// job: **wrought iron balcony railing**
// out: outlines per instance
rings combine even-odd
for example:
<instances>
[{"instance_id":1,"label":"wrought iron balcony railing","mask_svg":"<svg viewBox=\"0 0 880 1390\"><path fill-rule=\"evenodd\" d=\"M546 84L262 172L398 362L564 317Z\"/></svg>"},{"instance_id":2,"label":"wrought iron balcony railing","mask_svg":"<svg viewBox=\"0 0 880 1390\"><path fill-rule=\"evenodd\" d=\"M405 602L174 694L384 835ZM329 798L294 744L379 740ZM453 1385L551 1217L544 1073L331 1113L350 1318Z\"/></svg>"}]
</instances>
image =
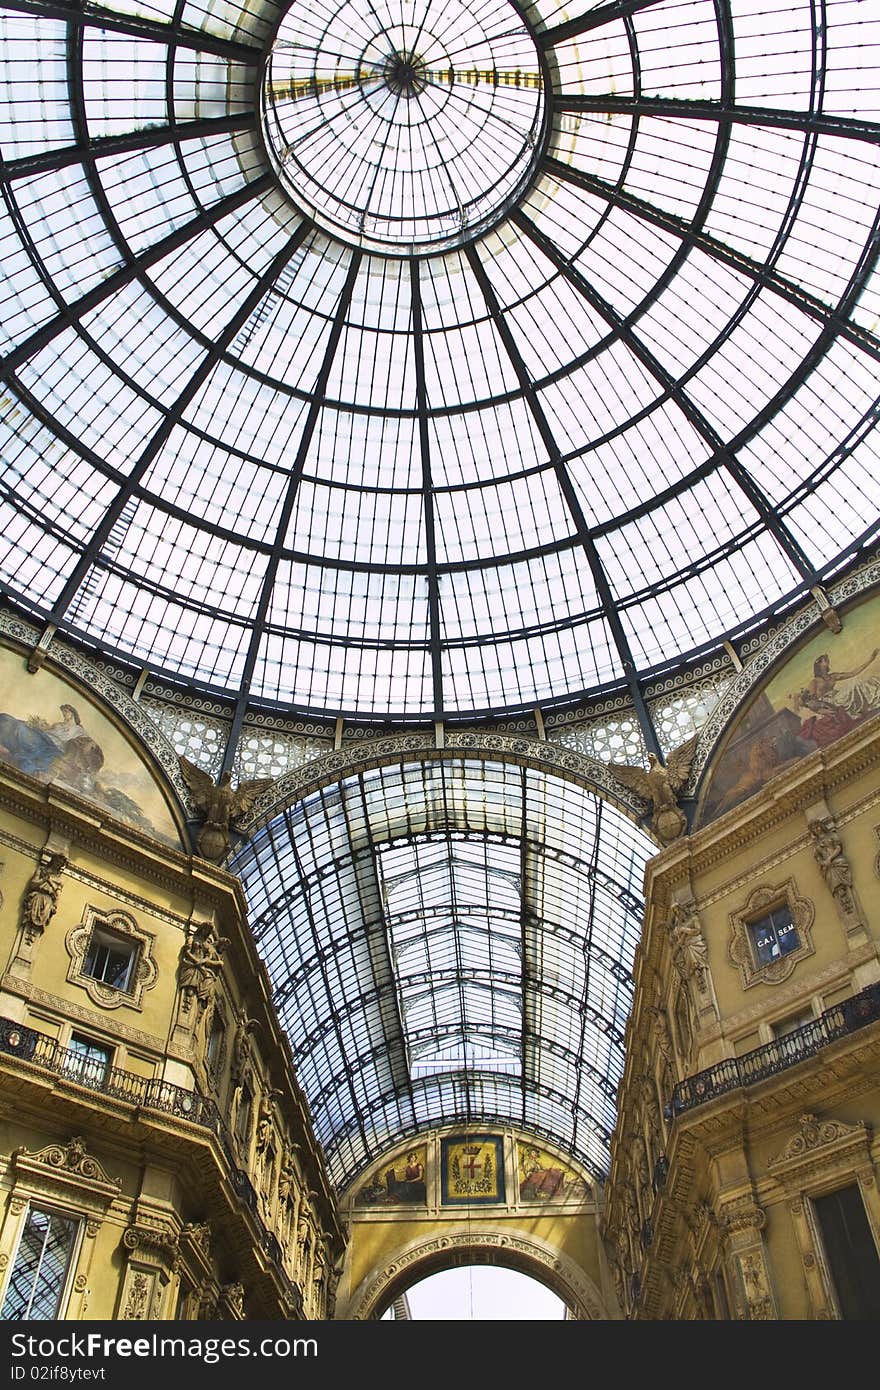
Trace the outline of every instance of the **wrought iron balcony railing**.
<instances>
[{"instance_id":1,"label":"wrought iron balcony railing","mask_svg":"<svg viewBox=\"0 0 880 1390\"><path fill-rule=\"evenodd\" d=\"M110 1065L105 1059L60 1046L57 1040L6 1018L0 1018L0 1051L19 1057L95 1092L186 1119L210 1130L219 1136L222 1129L222 1120L216 1103L210 1098L158 1078L146 1078Z\"/></svg>"},{"instance_id":2,"label":"wrought iron balcony railing","mask_svg":"<svg viewBox=\"0 0 880 1390\"><path fill-rule=\"evenodd\" d=\"M234 1190L260 1228L260 1246L274 1263L296 1307L302 1309L302 1293L283 1267L283 1250L278 1240L259 1216L257 1194L246 1172L238 1166L221 1113L213 1099L160 1079L143 1077L109 1065L106 1059L61 1046L57 1040L7 1018L0 1017L0 1052L19 1058L91 1091L187 1120L212 1132L219 1140L230 1171L230 1179Z\"/></svg>"},{"instance_id":3,"label":"wrought iron balcony railing","mask_svg":"<svg viewBox=\"0 0 880 1390\"><path fill-rule=\"evenodd\" d=\"M813 1055L832 1042L850 1034L880 1018L880 984L872 984L858 994L824 1011L819 1018L740 1057L729 1058L675 1085L667 1115L672 1118L737 1088L753 1085L777 1074Z\"/></svg>"}]
</instances>

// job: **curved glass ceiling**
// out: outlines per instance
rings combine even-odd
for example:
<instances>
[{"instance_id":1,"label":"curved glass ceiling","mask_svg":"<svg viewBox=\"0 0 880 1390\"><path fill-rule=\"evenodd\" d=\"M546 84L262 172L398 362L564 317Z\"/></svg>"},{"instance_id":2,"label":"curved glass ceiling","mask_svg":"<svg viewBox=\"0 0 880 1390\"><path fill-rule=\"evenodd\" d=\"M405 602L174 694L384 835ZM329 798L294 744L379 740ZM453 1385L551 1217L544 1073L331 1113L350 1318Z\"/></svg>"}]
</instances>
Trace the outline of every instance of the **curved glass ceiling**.
<instances>
[{"instance_id":1,"label":"curved glass ceiling","mask_svg":"<svg viewBox=\"0 0 880 1390\"><path fill-rule=\"evenodd\" d=\"M877 531L878 8L852 0L614 0L361 3L278 5L214 0L0 0L3 305L0 584L20 607L99 649L238 702L315 714L398 719L503 713L626 688L638 705L640 682L710 649L810 589Z\"/></svg>"},{"instance_id":2,"label":"curved glass ceiling","mask_svg":"<svg viewBox=\"0 0 880 1390\"><path fill-rule=\"evenodd\" d=\"M234 859L248 898L252 930L273 985L273 997L331 1174L341 1188L397 1138L443 1123L509 1122L546 1136L601 1177L606 1174L633 987L631 972L642 919L641 889L646 861L654 849L647 837L598 795L533 768L450 758L375 769L315 793L259 830Z\"/></svg>"},{"instance_id":3,"label":"curved glass ceiling","mask_svg":"<svg viewBox=\"0 0 880 1390\"><path fill-rule=\"evenodd\" d=\"M464 0L393 0L388 4L349 0L341 5L295 5L284 17L270 53L263 87L264 125L270 156L295 201L327 228L353 244L401 254L447 246L463 239L498 217L529 175L544 126L545 107L539 49L509 0L489 0L476 11Z\"/></svg>"}]
</instances>

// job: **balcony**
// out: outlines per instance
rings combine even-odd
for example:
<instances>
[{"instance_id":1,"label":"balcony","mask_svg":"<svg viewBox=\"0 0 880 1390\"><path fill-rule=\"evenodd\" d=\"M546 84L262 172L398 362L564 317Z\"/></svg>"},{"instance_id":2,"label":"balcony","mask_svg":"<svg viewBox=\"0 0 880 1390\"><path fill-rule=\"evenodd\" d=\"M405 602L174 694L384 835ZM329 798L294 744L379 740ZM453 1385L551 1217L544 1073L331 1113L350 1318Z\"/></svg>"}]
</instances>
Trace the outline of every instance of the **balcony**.
<instances>
[{"instance_id":1,"label":"balcony","mask_svg":"<svg viewBox=\"0 0 880 1390\"><path fill-rule=\"evenodd\" d=\"M229 1179L237 1196L258 1228L258 1244L271 1260L297 1312L302 1312L302 1293L283 1268L283 1249L274 1234L266 1228L258 1213L257 1195L246 1172L237 1166L227 1130L218 1107L213 1099L157 1078L146 1078L109 1065L98 1057L84 1057L80 1051L62 1047L57 1040L7 1018L0 1016L0 1054L7 1054L92 1092L186 1120L209 1131L218 1139L229 1169Z\"/></svg>"},{"instance_id":2,"label":"balcony","mask_svg":"<svg viewBox=\"0 0 880 1390\"><path fill-rule=\"evenodd\" d=\"M19 1058L95 1092L188 1120L220 1136L222 1123L218 1107L212 1099L157 1078L147 1078L83 1057L79 1052L61 1046L57 1040L6 1018L0 1018L0 1051Z\"/></svg>"},{"instance_id":3,"label":"balcony","mask_svg":"<svg viewBox=\"0 0 880 1390\"><path fill-rule=\"evenodd\" d=\"M757 1084L816 1054L831 1043L853 1033L880 1018L880 984L873 984L858 994L825 1011L818 1019L740 1057L729 1058L693 1076L677 1082L666 1117L673 1118L733 1090Z\"/></svg>"}]
</instances>

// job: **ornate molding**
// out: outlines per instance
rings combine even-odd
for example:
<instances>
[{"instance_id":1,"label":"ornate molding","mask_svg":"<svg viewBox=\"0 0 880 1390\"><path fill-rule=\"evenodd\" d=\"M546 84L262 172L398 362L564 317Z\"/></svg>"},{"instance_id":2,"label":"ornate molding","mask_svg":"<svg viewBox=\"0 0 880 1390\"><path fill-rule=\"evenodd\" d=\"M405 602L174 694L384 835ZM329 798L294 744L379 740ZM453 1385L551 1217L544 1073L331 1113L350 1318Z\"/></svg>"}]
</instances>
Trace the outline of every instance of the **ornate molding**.
<instances>
[{"instance_id":1,"label":"ornate molding","mask_svg":"<svg viewBox=\"0 0 880 1390\"><path fill-rule=\"evenodd\" d=\"M85 908L82 921L69 929L65 937L65 945L70 961L66 979L84 989L93 1002L104 1008L114 1009L123 1005L141 1011L144 991L154 988L158 974L153 952L155 937L139 926L133 917L120 910L103 911L89 905ZM85 958L93 933L96 929L110 932L127 940L136 954L130 990L122 990L106 984L83 973Z\"/></svg>"},{"instance_id":2,"label":"ornate molding","mask_svg":"<svg viewBox=\"0 0 880 1390\"><path fill-rule=\"evenodd\" d=\"M824 1120L812 1113L805 1113L800 1116L798 1130L789 1140L781 1152L768 1162L768 1169L776 1178L802 1167L815 1167L814 1160L820 1158L832 1163L848 1151L861 1150L865 1161L869 1161L869 1134L867 1126L861 1122L851 1124L832 1119Z\"/></svg>"},{"instance_id":3,"label":"ornate molding","mask_svg":"<svg viewBox=\"0 0 880 1390\"><path fill-rule=\"evenodd\" d=\"M746 1232L761 1232L766 1224L766 1213L750 1194L725 1203L721 1207L719 1219L720 1225L731 1234Z\"/></svg>"},{"instance_id":4,"label":"ornate molding","mask_svg":"<svg viewBox=\"0 0 880 1390\"><path fill-rule=\"evenodd\" d=\"M135 1224L126 1228L122 1240L124 1247L131 1252L138 1251L158 1258L162 1261L169 1264L173 1263L178 1249L179 1237L177 1233L169 1228Z\"/></svg>"},{"instance_id":5,"label":"ornate molding","mask_svg":"<svg viewBox=\"0 0 880 1390\"><path fill-rule=\"evenodd\" d=\"M533 738L491 733L446 731L443 748L438 748L433 735L416 733L365 741L315 758L283 775L255 804L251 812L241 820L241 829L249 836L275 816L313 791L375 766L420 759L445 760L466 755L491 760L526 763L599 791L640 825L650 803L637 796L615 778L610 766L562 745Z\"/></svg>"},{"instance_id":6,"label":"ornate molding","mask_svg":"<svg viewBox=\"0 0 880 1390\"><path fill-rule=\"evenodd\" d=\"M95 1027L106 1028L106 1019L88 1008L62 998L14 976L4 975L0 979L0 986L21 997L52 1010L62 1017L73 1018ZM165 1048L165 1040L132 1027L122 1021L114 1020L113 1031L120 1039L162 1053Z\"/></svg>"},{"instance_id":7,"label":"ornate molding","mask_svg":"<svg viewBox=\"0 0 880 1390\"><path fill-rule=\"evenodd\" d=\"M429 1260L436 1264L437 1256L449 1255L449 1266L455 1263L455 1252L463 1250L507 1251L524 1258L521 1263L529 1263L552 1276L552 1281L561 1289L567 1302L583 1319L604 1320L608 1315L606 1305L589 1277L567 1256L518 1232L505 1233L486 1229L439 1235L413 1242L393 1258L381 1273L364 1283L355 1291L345 1316L349 1320L366 1320L373 1317L386 1292L402 1273Z\"/></svg>"},{"instance_id":8,"label":"ornate molding","mask_svg":"<svg viewBox=\"0 0 880 1390\"><path fill-rule=\"evenodd\" d=\"M57 1143L48 1145L36 1152L22 1146L12 1152L12 1163L17 1179L23 1179L45 1190L47 1179L54 1184L58 1183L68 1192L72 1187L84 1195L99 1199L105 1207L120 1193L121 1180L110 1176L98 1159L88 1153L85 1141L76 1135L65 1144Z\"/></svg>"},{"instance_id":9,"label":"ornate molding","mask_svg":"<svg viewBox=\"0 0 880 1390\"><path fill-rule=\"evenodd\" d=\"M128 908L148 914L156 920L185 931L189 921L188 917L170 911L148 898L132 893L129 889L113 880L107 879L76 866L68 865L64 876L81 883L90 888L105 892Z\"/></svg>"},{"instance_id":10,"label":"ornate molding","mask_svg":"<svg viewBox=\"0 0 880 1390\"><path fill-rule=\"evenodd\" d=\"M752 891L743 906L729 915L731 931L728 947L729 959L740 969L743 988L747 989L757 984L778 985L789 977L799 960L814 953L811 930L814 918L814 907L811 900L799 896L794 880L790 878L780 885L762 885ZM786 905L798 934L798 946L776 960L763 964L758 961L753 945L750 926L762 913Z\"/></svg>"}]
</instances>

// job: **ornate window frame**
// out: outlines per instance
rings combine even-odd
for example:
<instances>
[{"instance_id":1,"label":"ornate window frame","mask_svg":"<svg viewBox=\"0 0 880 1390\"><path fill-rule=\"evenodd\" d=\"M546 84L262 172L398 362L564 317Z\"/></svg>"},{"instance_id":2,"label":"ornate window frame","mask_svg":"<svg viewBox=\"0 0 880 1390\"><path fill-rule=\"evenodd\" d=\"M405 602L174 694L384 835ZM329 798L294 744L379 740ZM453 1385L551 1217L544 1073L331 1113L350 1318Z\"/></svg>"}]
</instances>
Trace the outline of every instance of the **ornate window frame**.
<instances>
[{"instance_id":1,"label":"ornate window frame","mask_svg":"<svg viewBox=\"0 0 880 1390\"><path fill-rule=\"evenodd\" d=\"M37 1152L21 1147L12 1152L8 1177L11 1184L5 1211L0 1221L0 1274L5 1298L6 1273L13 1259L31 1204L80 1222L57 1315L65 1320L80 1320L85 1314L89 1297L88 1280L97 1234L112 1202L120 1195L121 1181L109 1176L97 1159L88 1154L83 1139L76 1137L65 1143L52 1143Z\"/></svg>"},{"instance_id":2,"label":"ornate window frame","mask_svg":"<svg viewBox=\"0 0 880 1390\"><path fill-rule=\"evenodd\" d=\"M98 1006L107 1009L123 1006L142 1011L144 991L154 987L158 974L153 952L155 937L140 927L131 915L119 909L104 910L87 905L81 922L72 927L65 936L65 947L70 958L67 976L68 981L85 989L90 999ZM84 973L84 964L94 930L104 930L129 941L135 954L129 990L121 990L96 979Z\"/></svg>"},{"instance_id":3,"label":"ornate window frame","mask_svg":"<svg viewBox=\"0 0 880 1390\"><path fill-rule=\"evenodd\" d=\"M730 959L740 970L744 990L761 983L771 985L779 984L789 977L799 961L815 952L812 935L815 912L812 901L799 895L794 879L790 878L783 883L776 885L763 885L753 890L742 907L729 914L731 929L728 951ZM787 906L798 933L799 945L778 960L762 964L756 958L750 925L763 914L783 906Z\"/></svg>"},{"instance_id":4,"label":"ornate window frame","mask_svg":"<svg viewBox=\"0 0 880 1390\"><path fill-rule=\"evenodd\" d=\"M768 1163L768 1172L782 1187L790 1211L803 1266L806 1286L814 1319L839 1320L841 1315L813 1201L846 1186L857 1184L862 1198L869 1227L880 1255L880 1197L871 1155L870 1134L864 1122L846 1123L808 1113L800 1117L798 1131L775 1158Z\"/></svg>"}]
</instances>

